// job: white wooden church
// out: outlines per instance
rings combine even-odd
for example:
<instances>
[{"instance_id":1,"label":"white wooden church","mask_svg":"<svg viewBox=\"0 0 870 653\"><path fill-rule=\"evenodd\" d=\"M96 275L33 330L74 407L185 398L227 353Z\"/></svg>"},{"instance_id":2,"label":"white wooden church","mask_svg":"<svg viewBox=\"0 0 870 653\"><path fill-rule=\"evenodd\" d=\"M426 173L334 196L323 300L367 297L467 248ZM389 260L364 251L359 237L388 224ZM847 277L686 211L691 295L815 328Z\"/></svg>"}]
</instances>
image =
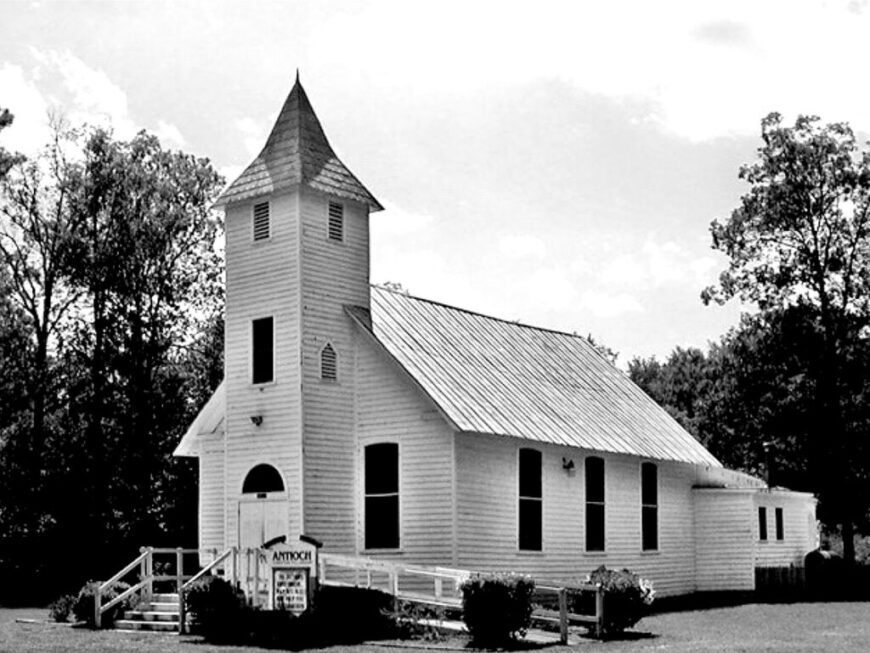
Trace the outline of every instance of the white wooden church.
<instances>
[{"instance_id":1,"label":"white wooden church","mask_svg":"<svg viewBox=\"0 0 870 653\"><path fill-rule=\"evenodd\" d=\"M715 457L581 337L506 321L369 285L369 216L383 207L335 155L298 78L261 153L218 199L226 215L226 326L225 379L184 436L174 454L199 458L199 547L257 547L276 536L306 534L324 542L324 551L473 570L519 571L553 579L578 579L599 565L627 567L653 580L660 594L753 589L755 567L801 565L804 554L818 546L813 496L765 486L761 480L722 467Z\"/></svg>"}]
</instances>

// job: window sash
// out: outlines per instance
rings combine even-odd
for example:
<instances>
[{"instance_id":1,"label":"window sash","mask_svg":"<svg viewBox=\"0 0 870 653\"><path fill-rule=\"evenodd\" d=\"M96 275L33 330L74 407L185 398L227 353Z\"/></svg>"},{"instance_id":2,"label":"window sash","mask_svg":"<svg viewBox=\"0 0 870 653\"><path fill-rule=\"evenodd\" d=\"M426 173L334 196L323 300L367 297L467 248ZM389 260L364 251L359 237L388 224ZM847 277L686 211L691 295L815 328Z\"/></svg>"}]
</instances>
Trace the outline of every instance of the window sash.
<instances>
[{"instance_id":1,"label":"window sash","mask_svg":"<svg viewBox=\"0 0 870 653\"><path fill-rule=\"evenodd\" d=\"M758 508L758 516L759 538L760 541L767 541L768 537L767 528L767 512L766 507L762 506Z\"/></svg>"},{"instance_id":2,"label":"window sash","mask_svg":"<svg viewBox=\"0 0 870 653\"><path fill-rule=\"evenodd\" d=\"M783 508L775 508L775 518L776 540L780 541L784 540L784 531Z\"/></svg>"},{"instance_id":3,"label":"window sash","mask_svg":"<svg viewBox=\"0 0 870 653\"><path fill-rule=\"evenodd\" d=\"M274 325L272 317L256 319L252 321L252 383L256 384L274 381Z\"/></svg>"}]
</instances>

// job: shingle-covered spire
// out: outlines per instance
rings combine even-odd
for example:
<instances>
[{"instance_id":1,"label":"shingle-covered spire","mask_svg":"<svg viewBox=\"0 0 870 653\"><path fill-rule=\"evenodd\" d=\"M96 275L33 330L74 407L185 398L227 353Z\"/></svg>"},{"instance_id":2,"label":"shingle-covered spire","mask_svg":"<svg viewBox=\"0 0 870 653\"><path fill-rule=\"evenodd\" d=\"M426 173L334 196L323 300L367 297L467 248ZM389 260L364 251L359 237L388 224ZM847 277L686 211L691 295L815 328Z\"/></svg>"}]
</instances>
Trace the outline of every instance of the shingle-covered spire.
<instances>
[{"instance_id":1,"label":"shingle-covered spire","mask_svg":"<svg viewBox=\"0 0 870 653\"><path fill-rule=\"evenodd\" d=\"M382 210L382 206L338 158L330 146L318 119L299 80L298 71L296 81L285 102L263 150L239 177L221 194L215 205L221 206L271 193L298 185L304 185L319 191L367 204L371 211Z\"/></svg>"}]
</instances>

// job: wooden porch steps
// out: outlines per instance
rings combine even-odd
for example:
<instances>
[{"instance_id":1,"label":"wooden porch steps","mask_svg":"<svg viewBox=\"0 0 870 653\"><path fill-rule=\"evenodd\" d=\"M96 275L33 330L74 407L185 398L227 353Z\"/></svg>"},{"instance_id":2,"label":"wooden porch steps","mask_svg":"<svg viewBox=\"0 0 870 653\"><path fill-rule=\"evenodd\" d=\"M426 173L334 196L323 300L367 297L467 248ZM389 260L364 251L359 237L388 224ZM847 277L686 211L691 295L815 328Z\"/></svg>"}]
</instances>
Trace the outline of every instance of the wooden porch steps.
<instances>
[{"instance_id":1,"label":"wooden porch steps","mask_svg":"<svg viewBox=\"0 0 870 653\"><path fill-rule=\"evenodd\" d=\"M138 631L179 632L179 599L178 594L154 594L151 601L141 603L133 610L125 611L123 619L116 620L114 625L115 629L129 631Z\"/></svg>"}]
</instances>

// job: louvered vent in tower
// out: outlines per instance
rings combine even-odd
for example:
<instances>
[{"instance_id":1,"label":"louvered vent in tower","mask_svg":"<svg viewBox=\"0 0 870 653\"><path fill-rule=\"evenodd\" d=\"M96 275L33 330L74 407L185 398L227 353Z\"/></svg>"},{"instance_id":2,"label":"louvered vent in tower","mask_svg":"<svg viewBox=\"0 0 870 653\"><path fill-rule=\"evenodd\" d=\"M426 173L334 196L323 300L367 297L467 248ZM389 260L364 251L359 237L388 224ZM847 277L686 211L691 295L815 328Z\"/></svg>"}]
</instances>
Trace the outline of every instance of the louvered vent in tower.
<instances>
[{"instance_id":1,"label":"louvered vent in tower","mask_svg":"<svg viewBox=\"0 0 870 653\"><path fill-rule=\"evenodd\" d=\"M270 206L268 202L254 204L253 211L253 241L268 239L270 236Z\"/></svg>"},{"instance_id":2,"label":"louvered vent in tower","mask_svg":"<svg viewBox=\"0 0 870 653\"><path fill-rule=\"evenodd\" d=\"M337 380L337 355L331 344L327 344L321 351L321 378L324 380L328 380L333 381Z\"/></svg>"},{"instance_id":3,"label":"louvered vent in tower","mask_svg":"<svg viewBox=\"0 0 870 653\"><path fill-rule=\"evenodd\" d=\"M329 209L328 237L333 240L339 241L343 241L343 205L339 203L329 202Z\"/></svg>"}]
</instances>

